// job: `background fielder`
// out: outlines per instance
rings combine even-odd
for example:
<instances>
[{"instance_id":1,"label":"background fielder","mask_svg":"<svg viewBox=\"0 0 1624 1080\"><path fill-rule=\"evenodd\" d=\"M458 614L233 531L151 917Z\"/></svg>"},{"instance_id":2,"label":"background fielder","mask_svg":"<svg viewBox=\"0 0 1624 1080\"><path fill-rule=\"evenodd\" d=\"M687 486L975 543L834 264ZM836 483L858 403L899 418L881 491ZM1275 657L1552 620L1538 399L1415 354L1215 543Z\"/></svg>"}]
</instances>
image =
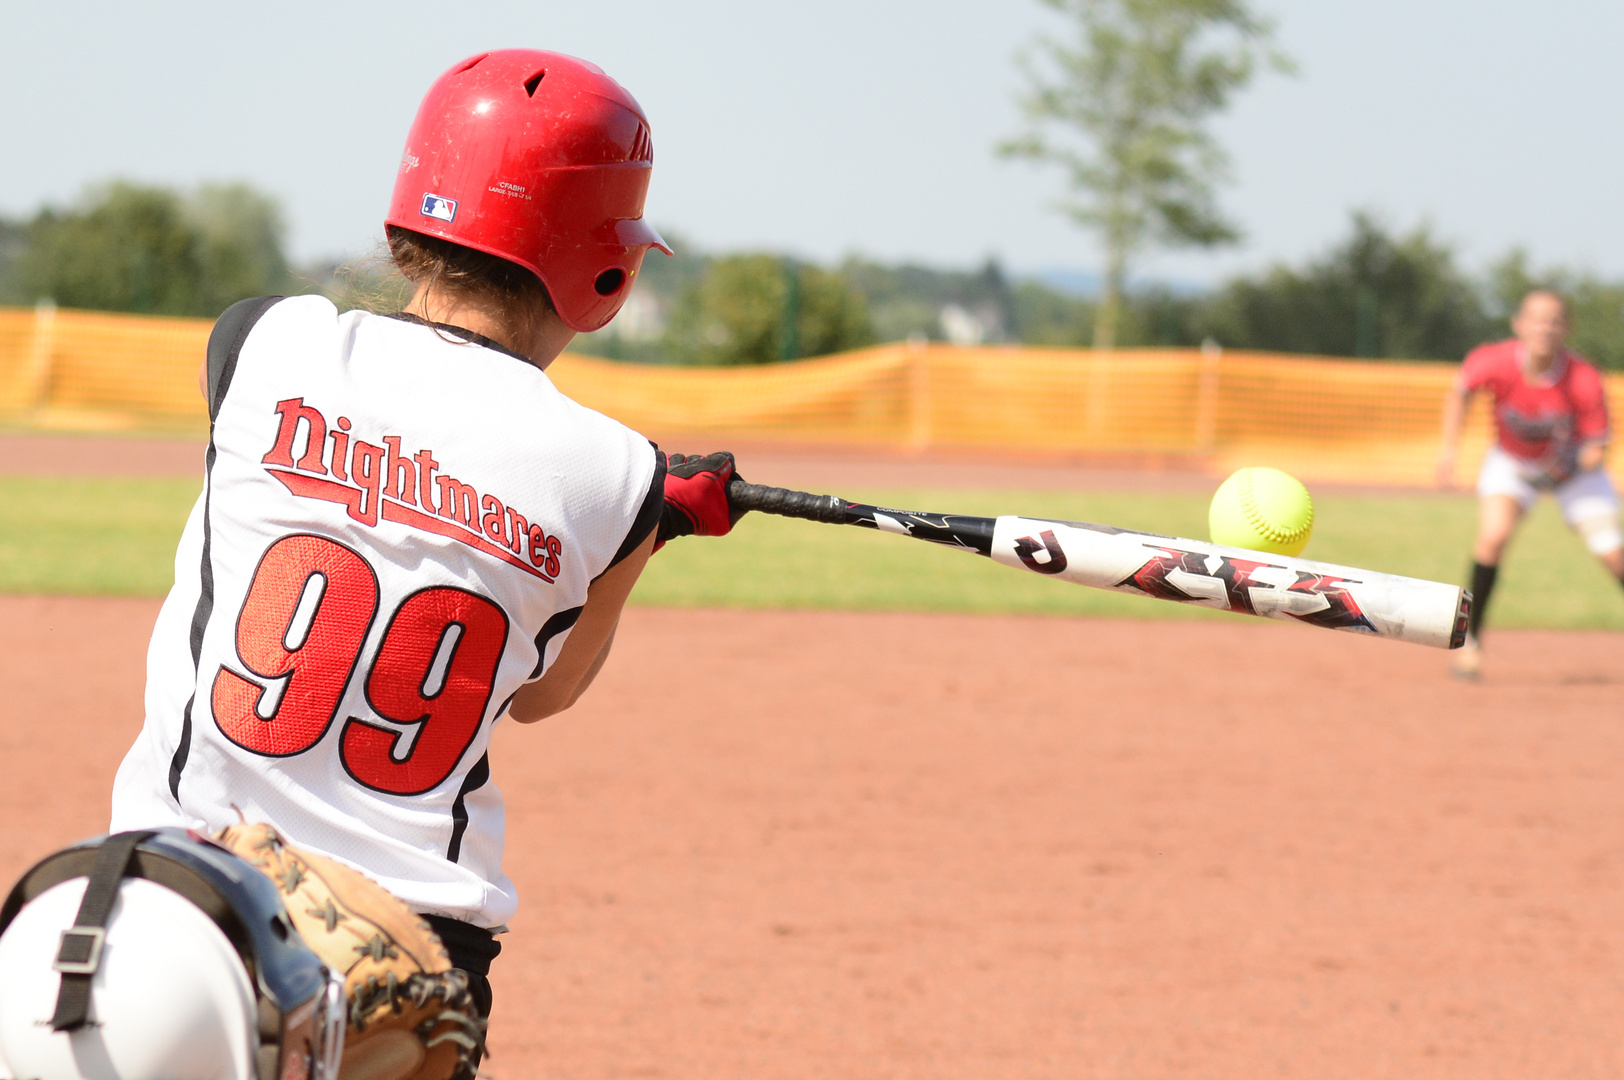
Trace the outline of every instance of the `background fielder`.
<instances>
[{"instance_id":1,"label":"background fielder","mask_svg":"<svg viewBox=\"0 0 1624 1080\"><path fill-rule=\"evenodd\" d=\"M1518 524L1542 491L1555 495L1565 519L1612 574L1624 584L1624 533L1620 532L1618 497L1602 465L1610 429L1602 379L1595 366L1563 345L1568 331L1566 301L1550 290L1535 290L1526 295L1512 321L1513 339L1481 346L1468 355L1445 405L1438 480L1445 487L1452 482L1461 430L1472 395L1483 390L1492 396L1497 439L1485 459L1478 479L1479 519L1470 584L1474 602L1467 643L1455 659L1457 674L1474 678L1479 671L1481 631L1502 556Z\"/></svg>"}]
</instances>

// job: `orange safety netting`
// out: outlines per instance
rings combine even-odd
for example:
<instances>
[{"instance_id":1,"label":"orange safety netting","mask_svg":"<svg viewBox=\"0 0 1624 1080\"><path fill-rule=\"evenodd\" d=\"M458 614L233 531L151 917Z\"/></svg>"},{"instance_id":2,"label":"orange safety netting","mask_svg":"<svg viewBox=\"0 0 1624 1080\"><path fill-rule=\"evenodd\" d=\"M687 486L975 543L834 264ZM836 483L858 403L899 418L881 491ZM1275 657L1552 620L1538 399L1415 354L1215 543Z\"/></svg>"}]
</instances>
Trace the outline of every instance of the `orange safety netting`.
<instances>
[{"instance_id":1,"label":"orange safety netting","mask_svg":"<svg viewBox=\"0 0 1624 1080\"><path fill-rule=\"evenodd\" d=\"M566 394L635 428L663 437L692 433L717 438L881 446L902 450L971 449L1074 458L1102 457L1203 468L1220 474L1245 464L1272 464L1307 479L1393 484L1429 484L1437 454L1440 411L1455 365L1183 350L1076 350L896 344L831 357L763 367L708 369L631 365L571 354L554 363L548 373ZM14 424L95 430L200 429L206 422L196 379L210 325L207 321L42 309L0 309L0 414ZM1465 433L1460 479L1466 480L1490 437L1487 409L1479 401ZM1613 408L1624 406L1624 376L1607 378Z\"/></svg>"},{"instance_id":2,"label":"orange safety netting","mask_svg":"<svg viewBox=\"0 0 1624 1080\"><path fill-rule=\"evenodd\" d=\"M46 427L104 430L200 427L208 421L196 380L212 322L208 320L65 310L44 306L34 309L0 309L0 415Z\"/></svg>"}]
</instances>

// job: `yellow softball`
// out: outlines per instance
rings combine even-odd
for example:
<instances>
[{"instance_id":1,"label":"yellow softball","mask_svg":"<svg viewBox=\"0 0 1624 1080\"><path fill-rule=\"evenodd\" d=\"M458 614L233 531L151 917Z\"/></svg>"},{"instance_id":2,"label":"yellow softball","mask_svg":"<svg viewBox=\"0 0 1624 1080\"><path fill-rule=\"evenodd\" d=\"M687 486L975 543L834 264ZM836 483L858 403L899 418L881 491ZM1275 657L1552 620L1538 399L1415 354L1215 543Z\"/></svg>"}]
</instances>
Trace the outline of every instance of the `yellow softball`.
<instances>
[{"instance_id":1,"label":"yellow softball","mask_svg":"<svg viewBox=\"0 0 1624 1080\"><path fill-rule=\"evenodd\" d=\"M1209 529L1212 542L1222 545L1293 556L1300 554L1309 540L1313 522L1313 503L1304 485L1286 473L1272 468L1250 467L1239 470L1226 479L1214 495L1209 512Z\"/></svg>"}]
</instances>

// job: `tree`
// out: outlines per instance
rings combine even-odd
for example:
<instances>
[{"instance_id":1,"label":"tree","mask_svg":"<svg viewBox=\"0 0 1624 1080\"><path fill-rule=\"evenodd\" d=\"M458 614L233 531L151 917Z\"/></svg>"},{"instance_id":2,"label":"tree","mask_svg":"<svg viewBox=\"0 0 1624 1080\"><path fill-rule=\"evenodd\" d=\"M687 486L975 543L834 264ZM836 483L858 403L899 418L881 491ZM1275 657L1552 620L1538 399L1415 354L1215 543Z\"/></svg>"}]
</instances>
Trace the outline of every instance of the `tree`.
<instances>
[{"instance_id":1,"label":"tree","mask_svg":"<svg viewBox=\"0 0 1624 1080\"><path fill-rule=\"evenodd\" d=\"M836 352L870 343L873 335L864 301L840 274L768 254L725 256L712 260L703 278L684 293L671 315L666 336L667 351L679 362L710 365L758 364Z\"/></svg>"},{"instance_id":2,"label":"tree","mask_svg":"<svg viewBox=\"0 0 1624 1080\"><path fill-rule=\"evenodd\" d=\"M1030 345L1054 347L1075 347L1088 342L1092 336L1096 304L1088 299L1063 294L1037 281L1028 280L1021 283L1015 291L1015 325L1021 342Z\"/></svg>"},{"instance_id":3,"label":"tree","mask_svg":"<svg viewBox=\"0 0 1624 1080\"><path fill-rule=\"evenodd\" d=\"M1329 355L1455 360L1496 332L1479 286L1456 266L1453 250L1422 226L1403 237L1392 236L1371 214L1355 213L1350 237L1301 270L1276 265L1259 277L1233 280L1209 303L1206 331L1226 346Z\"/></svg>"},{"instance_id":4,"label":"tree","mask_svg":"<svg viewBox=\"0 0 1624 1080\"><path fill-rule=\"evenodd\" d=\"M227 305L246 296L303 291L291 277L282 247L282 220L273 200L243 185L205 186L188 198L170 189L116 181L89 191L76 208L42 210L26 225L22 247L11 270L11 291L27 301L50 298L63 306L172 315L217 316Z\"/></svg>"},{"instance_id":5,"label":"tree","mask_svg":"<svg viewBox=\"0 0 1624 1080\"><path fill-rule=\"evenodd\" d=\"M1239 230L1218 212L1214 189L1227 174L1227 157L1204 126L1254 75L1260 63L1289 71L1289 61L1272 47L1272 23L1251 14L1244 0L1041 0L1075 22L1078 38L1075 46L1044 38L1020 60L1030 88L1020 101L1030 126L1026 133L999 145L1000 155L1062 166L1071 192L1058 205L1078 225L1099 232L1105 247L1104 283L1093 331L1095 348L1109 349L1114 343L1129 260L1149 244L1208 247L1237 241Z\"/></svg>"},{"instance_id":6,"label":"tree","mask_svg":"<svg viewBox=\"0 0 1624 1080\"><path fill-rule=\"evenodd\" d=\"M26 247L17 268L23 287L35 298L50 298L62 306L147 313L193 314L201 281L196 234L187 221L181 199L171 191L116 182L90 195L79 209L64 211L45 208L28 223Z\"/></svg>"},{"instance_id":7,"label":"tree","mask_svg":"<svg viewBox=\"0 0 1624 1080\"><path fill-rule=\"evenodd\" d=\"M944 309L954 305L978 319L990 341L1014 340L1018 315L1017 291L1011 284L997 259L989 257L978 270L942 270L911 264L888 266L854 256L847 258L840 268L845 279L866 301L877 338L888 342L913 338L942 339L945 335L941 322Z\"/></svg>"},{"instance_id":8,"label":"tree","mask_svg":"<svg viewBox=\"0 0 1624 1080\"><path fill-rule=\"evenodd\" d=\"M186 203L187 218L197 232L200 279L198 306L203 314L221 311L236 300L251 296L290 292L291 274L283 246L286 231L281 212L274 199L244 184L202 185Z\"/></svg>"},{"instance_id":9,"label":"tree","mask_svg":"<svg viewBox=\"0 0 1624 1080\"><path fill-rule=\"evenodd\" d=\"M14 304L26 302L20 284L16 281L15 266L26 246L26 227L20 223L0 217L0 304Z\"/></svg>"}]
</instances>

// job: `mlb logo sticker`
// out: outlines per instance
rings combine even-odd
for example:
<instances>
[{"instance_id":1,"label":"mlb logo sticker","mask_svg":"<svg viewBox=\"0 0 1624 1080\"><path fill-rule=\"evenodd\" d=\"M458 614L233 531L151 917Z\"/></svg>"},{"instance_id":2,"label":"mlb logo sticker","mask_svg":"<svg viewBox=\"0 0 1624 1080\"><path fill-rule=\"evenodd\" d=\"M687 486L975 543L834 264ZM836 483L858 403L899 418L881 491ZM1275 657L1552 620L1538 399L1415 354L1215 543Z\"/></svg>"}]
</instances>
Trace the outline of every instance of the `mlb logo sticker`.
<instances>
[{"instance_id":1,"label":"mlb logo sticker","mask_svg":"<svg viewBox=\"0 0 1624 1080\"><path fill-rule=\"evenodd\" d=\"M448 199L432 193L424 193L420 213L425 216L449 222L454 220L458 204L456 200Z\"/></svg>"}]
</instances>

